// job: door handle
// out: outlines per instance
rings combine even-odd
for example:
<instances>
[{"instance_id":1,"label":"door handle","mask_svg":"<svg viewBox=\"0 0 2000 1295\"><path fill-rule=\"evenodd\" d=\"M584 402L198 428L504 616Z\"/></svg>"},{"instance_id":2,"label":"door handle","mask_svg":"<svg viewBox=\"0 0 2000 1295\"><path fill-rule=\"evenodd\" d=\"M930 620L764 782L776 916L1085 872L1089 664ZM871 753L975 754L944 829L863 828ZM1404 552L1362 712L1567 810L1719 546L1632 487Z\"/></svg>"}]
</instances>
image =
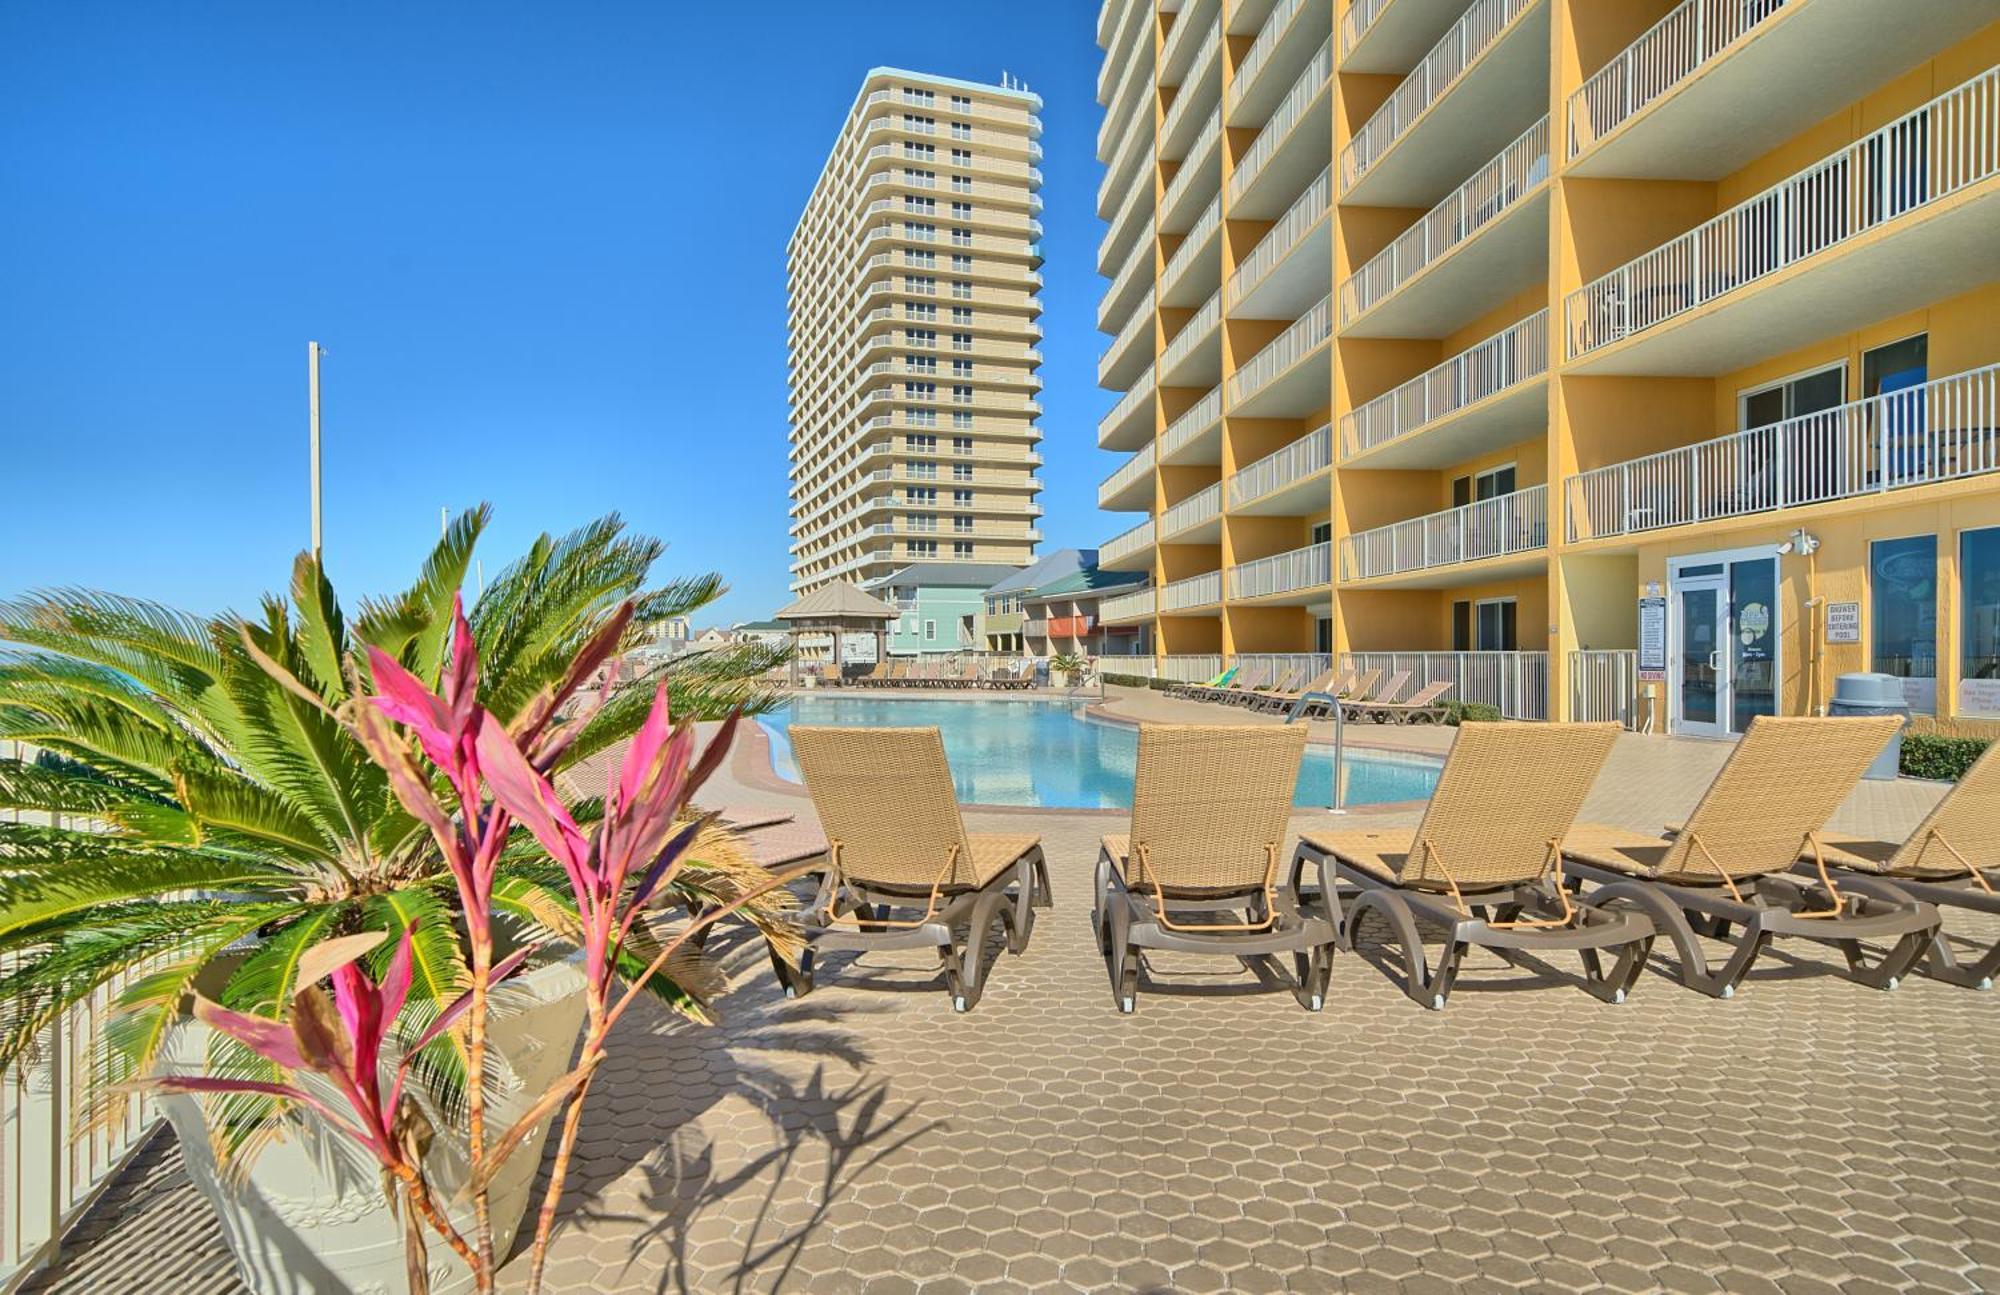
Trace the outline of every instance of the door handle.
<instances>
[{"instance_id":1,"label":"door handle","mask_svg":"<svg viewBox=\"0 0 2000 1295\"><path fill-rule=\"evenodd\" d=\"M1719 649L1708 653L1708 667L1712 670L1720 670Z\"/></svg>"}]
</instances>

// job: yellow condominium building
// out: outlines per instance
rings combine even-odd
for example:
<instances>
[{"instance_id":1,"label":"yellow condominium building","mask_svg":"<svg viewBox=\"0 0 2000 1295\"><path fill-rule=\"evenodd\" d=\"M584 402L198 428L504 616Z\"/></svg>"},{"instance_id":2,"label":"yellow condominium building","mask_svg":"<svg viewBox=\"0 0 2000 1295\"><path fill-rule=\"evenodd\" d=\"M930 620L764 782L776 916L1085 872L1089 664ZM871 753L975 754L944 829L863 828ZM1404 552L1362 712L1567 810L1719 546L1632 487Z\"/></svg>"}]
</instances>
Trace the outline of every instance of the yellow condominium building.
<instances>
[{"instance_id":1,"label":"yellow condominium building","mask_svg":"<svg viewBox=\"0 0 2000 1295\"><path fill-rule=\"evenodd\" d=\"M1137 516L1100 545L1102 566L1149 573L1151 587L1105 603L1104 621L1152 626L1157 671L1194 678L1234 663L1265 673L1377 667L1523 717L1617 718L1669 732L1729 736L1758 714L1820 711L1840 673L1896 674L1911 706L1946 723L2000 719L2000 5L1970 0L1107 0L1099 15L1102 188L1102 385L1122 394L1099 426L1099 446L1126 456L1100 487L1100 507Z\"/></svg>"},{"instance_id":2,"label":"yellow condominium building","mask_svg":"<svg viewBox=\"0 0 2000 1295\"><path fill-rule=\"evenodd\" d=\"M1040 98L1024 89L973 83L890 68L868 72L789 243L791 588L803 594L834 580L870 582L914 562L1029 563L1038 539L1040 272Z\"/></svg>"}]
</instances>

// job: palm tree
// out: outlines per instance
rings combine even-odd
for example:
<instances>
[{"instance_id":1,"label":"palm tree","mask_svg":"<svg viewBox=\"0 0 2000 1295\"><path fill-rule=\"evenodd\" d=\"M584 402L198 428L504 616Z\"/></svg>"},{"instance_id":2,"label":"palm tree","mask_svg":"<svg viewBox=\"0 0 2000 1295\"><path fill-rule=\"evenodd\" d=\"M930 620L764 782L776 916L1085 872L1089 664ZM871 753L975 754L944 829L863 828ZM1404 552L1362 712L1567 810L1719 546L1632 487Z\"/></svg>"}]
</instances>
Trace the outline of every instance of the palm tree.
<instances>
[{"instance_id":1,"label":"palm tree","mask_svg":"<svg viewBox=\"0 0 2000 1295\"><path fill-rule=\"evenodd\" d=\"M435 687L445 660L453 604L490 511L483 505L452 522L407 591L363 604L351 622L310 554L295 561L290 600L266 596L257 617L198 617L143 600L69 589L1 603L0 694L0 739L28 745L36 755L0 761L0 810L37 819L0 824L0 1066L23 1055L49 1021L109 983L125 985L94 1051L104 1087L151 1071L196 982L230 1007L269 1016L292 995L299 954L328 936L418 924L414 996L442 1008L468 981L451 880L426 830L401 809L380 771L333 712L370 689L363 643L381 648ZM627 600L636 609L623 647L638 647L659 623L709 604L723 589L715 575L648 585L662 543L626 533L614 514L558 539L545 535L485 589L468 615L480 654L480 702L504 722L553 697L574 657ZM668 680L675 715L711 718L773 702L758 678L784 655L751 643L677 662ZM573 902L563 874L524 838L503 863L495 905L516 940L560 939L575 928ZM655 692L644 678L610 692L557 764L557 773L630 737ZM692 905L728 902L762 874L718 833L709 833L676 898ZM711 970L682 960L648 984L673 1009L702 1020L716 979ZM449 1034L422 1059L434 1092L454 1106L463 1057ZM791 940L782 893L755 901L745 912L775 942ZM221 1120L233 1143L250 1138L268 1110L249 1098ZM224 1041L210 1065L248 1074L256 1059ZM582 822L595 819L600 804L580 797L571 807Z\"/></svg>"}]
</instances>

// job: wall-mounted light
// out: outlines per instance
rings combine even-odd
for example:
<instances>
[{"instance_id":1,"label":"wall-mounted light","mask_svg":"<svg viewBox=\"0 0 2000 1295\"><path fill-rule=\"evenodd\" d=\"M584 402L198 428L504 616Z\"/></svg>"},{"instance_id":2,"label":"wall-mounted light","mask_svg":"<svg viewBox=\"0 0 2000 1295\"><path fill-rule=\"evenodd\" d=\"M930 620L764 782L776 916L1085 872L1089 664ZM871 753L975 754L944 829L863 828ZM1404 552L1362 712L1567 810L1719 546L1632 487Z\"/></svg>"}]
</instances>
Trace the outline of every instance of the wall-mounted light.
<instances>
[{"instance_id":1,"label":"wall-mounted light","mask_svg":"<svg viewBox=\"0 0 2000 1295\"><path fill-rule=\"evenodd\" d=\"M1801 527L1795 530L1788 539L1776 548L1777 555L1787 555L1795 552L1802 556L1810 556L1815 553L1820 545L1820 540Z\"/></svg>"}]
</instances>

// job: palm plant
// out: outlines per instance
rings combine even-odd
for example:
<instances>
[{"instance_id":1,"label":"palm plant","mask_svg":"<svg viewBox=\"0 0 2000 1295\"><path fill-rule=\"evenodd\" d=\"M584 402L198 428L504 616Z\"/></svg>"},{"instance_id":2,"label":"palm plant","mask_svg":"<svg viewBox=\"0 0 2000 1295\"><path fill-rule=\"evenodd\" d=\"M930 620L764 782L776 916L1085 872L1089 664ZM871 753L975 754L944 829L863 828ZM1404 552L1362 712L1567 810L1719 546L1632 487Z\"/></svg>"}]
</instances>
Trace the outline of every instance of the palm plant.
<instances>
[{"instance_id":1,"label":"palm plant","mask_svg":"<svg viewBox=\"0 0 2000 1295\"><path fill-rule=\"evenodd\" d=\"M1085 658L1074 653L1065 652L1055 655L1050 662L1051 670L1062 676L1066 681L1073 684L1086 666Z\"/></svg>"},{"instance_id":2,"label":"palm plant","mask_svg":"<svg viewBox=\"0 0 2000 1295\"><path fill-rule=\"evenodd\" d=\"M365 649L378 648L434 688L447 658L453 607L489 512L484 505L454 520L407 591L363 604L350 621L310 554L295 562L290 601L267 596L257 617L199 617L141 600L67 589L0 603L0 660L0 735L37 753L0 761L0 809L23 821L0 824L0 1066L21 1057L50 1020L108 984L124 985L95 1050L103 1091L152 1071L196 984L230 1009L269 1016L293 997L301 955L332 936L415 929L411 1018L417 1028L463 990L469 974L452 880L431 834L400 805L382 771L335 712L374 689ZM481 663L477 701L507 724L560 707L588 714L546 772L554 778L630 737L646 716L657 682L640 676L589 707L576 708L569 665L631 603L618 651L639 647L661 621L693 612L722 592L717 576L648 584L661 542L627 534L615 514L558 539L545 535L485 589L468 615ZM501 860L493 907L516 941L573 940L575 904L563 873L524 835ZM758 678L784 654L751 643L678 661L667 683L675 717L713 718L773 702ZM707 909L741 899L764 875L711 830L675 881L679 901ZM705 1020L713 970L679 957L644 982L675 1011ZM418 1070L448 1109L462 1096L463 1040L446 1032L423 1053ZM215 1123L223 1144L238 1148L270 1124L268 1099L233 1097ZM780 946L792 940L782 891L749 902L741 912ZM254 1076L266 1062L220 1035L212 1042L211 1070ZM601 800L568 792L567 808L586 825L602 814ZM643 971L652 950L643 931L626 970Z\"/></svg>"}]
</instances>

